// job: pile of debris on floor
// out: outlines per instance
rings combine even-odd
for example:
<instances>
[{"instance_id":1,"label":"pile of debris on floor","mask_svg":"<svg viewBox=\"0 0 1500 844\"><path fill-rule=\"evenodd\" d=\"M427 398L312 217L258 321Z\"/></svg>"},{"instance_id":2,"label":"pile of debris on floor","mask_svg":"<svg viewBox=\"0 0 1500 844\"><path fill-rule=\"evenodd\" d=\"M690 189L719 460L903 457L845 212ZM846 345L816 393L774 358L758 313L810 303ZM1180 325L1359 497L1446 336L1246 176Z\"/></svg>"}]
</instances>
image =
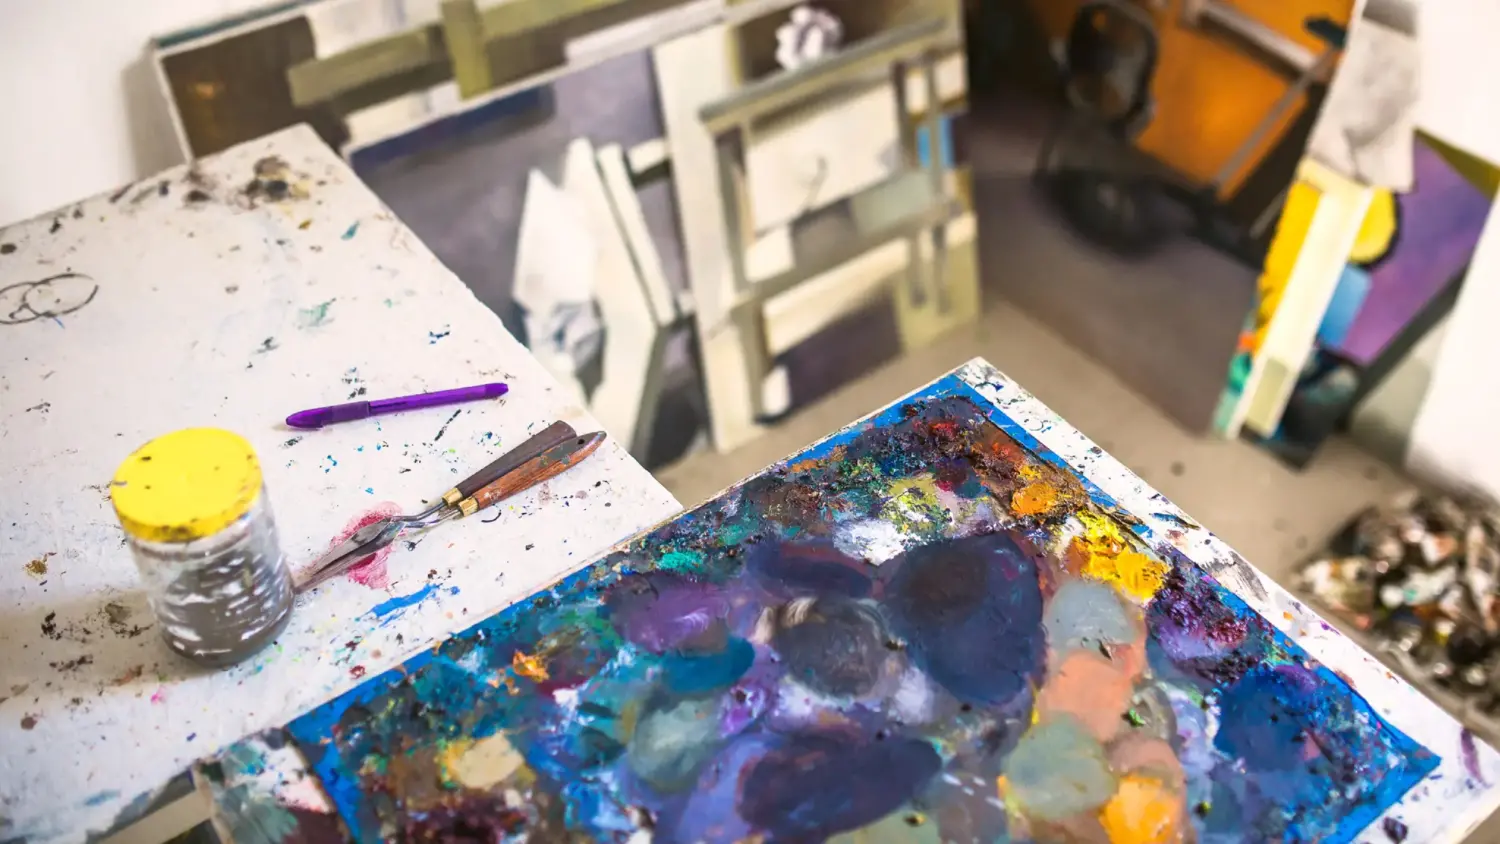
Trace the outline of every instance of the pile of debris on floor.
<instances>
[{"instance_id":1,"label":"pile of debris on floor","mask_svg":"<svg viewBox=\"0 0 1500 844\"><path fill-rule=\"evenodd\" d=\"M1500 570L1500 508L1492 502L1470 497L1414 492L1356 515L1328 544L1323 551L1299 569L1297 586L1325 609L1374 638L1376 645L1415 679L1430 681L1457 698L1466 716L1488 721L1500 715L1500 594L1496 594Z\"/></svg>"}]
</instances>

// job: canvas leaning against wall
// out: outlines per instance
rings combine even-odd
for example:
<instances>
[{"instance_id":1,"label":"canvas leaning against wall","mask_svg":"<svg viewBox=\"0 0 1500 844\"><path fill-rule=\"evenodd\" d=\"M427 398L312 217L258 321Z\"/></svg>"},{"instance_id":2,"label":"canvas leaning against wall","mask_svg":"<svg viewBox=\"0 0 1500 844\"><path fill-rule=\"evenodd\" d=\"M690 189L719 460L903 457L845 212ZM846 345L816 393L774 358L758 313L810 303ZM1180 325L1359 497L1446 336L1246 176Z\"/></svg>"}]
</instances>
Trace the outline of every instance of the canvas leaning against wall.
<instances>
[{"instance_id":1,"label":"canvas leaning against wall","mask_svg":"<svg viewBox=\"0 0 1500 844\"><path fill-rule=\"evenodd\" d=\"M210 33L161 40L162 63L186 150L274 120L319 118L325 139L343 149L364 179L622 443L649 465L658 465L708 441L720 449L735 448L784 415L901 351L922 345L978 315L972 193L956 125L967 108L961 18L956 0L761 0L731 4L633 0L605 4L521 2L466 11L464 3L323 0L283 7ZM250 81L225 57L246 38L285 46ZM274 114L230 95L255 81Z\"/></svg>"},{"instance_id":2,"label":"canvas leaning against wall","mask_svg":"<svg viewBox=\"0 0 1500 844\"><path fill-rule=\"evenodd\" d=\"M1303 365L1284 368L1296 373L1296 385L1274 409L1273 421L1250 432L1256 441L1298 468L1312 459L1321 443L1346 423L1352 411L1451 308L1492 206L1486 175L1494 169L1423 135L1414 145L1412 191L1403 193L1371 188L1345 260L1320 267L1321 279L1303 275L1303 283L1331 287L1331 295L1308 302L1283 303L1282 296L1294 270L1319 256L1309 254L1305 236L1321 199L1308 192L1295 192L1288 200L1262 281L1262 292L1253 327L1248 329L1231 372L1225 398L1242 395L1271 319L1287 319L1327 301L1322 311L1309 311L1304 318L1316 320L1317 332L1308 338Z\"/></svg>"},{"instance_id":3,"label":"canvas leaning against wall","mask_svg":"<svg viewBox=\"0 0 1500 844\"><path fill-rule=\"evenodd\" d=\"M979 392L984 370L950 376L619 548L606 558L292 721L287 730L241 743L200 768L220 799L288 841L355 840L612 840L713 841L872 840L1351 841L1434 769L1439 759L1381 718L1336 672L1325 668L1192 561L1141 541L1128 514ZM305 780L291 774L300 754L311 765Z\"/></svg>"}]
</instances>

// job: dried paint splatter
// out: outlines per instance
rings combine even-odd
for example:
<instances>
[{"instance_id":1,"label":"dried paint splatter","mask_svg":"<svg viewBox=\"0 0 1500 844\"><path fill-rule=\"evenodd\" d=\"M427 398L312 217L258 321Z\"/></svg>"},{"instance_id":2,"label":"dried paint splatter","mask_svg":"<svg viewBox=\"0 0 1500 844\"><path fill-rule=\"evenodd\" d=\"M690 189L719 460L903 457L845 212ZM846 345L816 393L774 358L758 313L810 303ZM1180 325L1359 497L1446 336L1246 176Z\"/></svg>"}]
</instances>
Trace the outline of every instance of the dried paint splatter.
<instances>
[{"instance_id":1,"label":"dried paint splatter","mask_svg":"<svg viewBox=\"0 0 1500 844\"><path fill-rule=\"evenodd\" d=\"M362 586L376 590L386 590L390 584L387 562L393 546L389 545L358 562L344 574L348 579ZM401 514L401 506L394 502L384 502L351 520L329 543L329 550L347 540L357 531L372 524Z\"/></svg>"},{"instance_id":2,"label":"dried paint splatter","mask_svg":"<svg viewBox=\"0 0 1500 844\"><path fill-rule=\"evenodd\" d=\"M336 299L330 299L310 307L299 310L297 319L299 328L306 330L321 327L331 322L330 309Z\"/></svg>"},{"instance_id":3,"label":"dried paint splatter","mask_svg":"<svg viewBox=\"0 0 1500 844\"><path fill-rule=\"evenodd\" d=\"M1482 785L1488 785L1480 768L1477 744L1474 734L1465 727L1460 733L1461 757L1467 774Z\"/></svg>"},{"instance_id":4,"label":"dried paint splatter","mask_svg":"<svg viewBox=\"0 0 1500 844\"><path fill-rule=\"evenodd\" d=\"M30 561L24 566L25 571L30 575L36 578L41 578L46 576L48 572L47 560L56 555L55 552L48 552Z\"/></svg>"}]
</instances>

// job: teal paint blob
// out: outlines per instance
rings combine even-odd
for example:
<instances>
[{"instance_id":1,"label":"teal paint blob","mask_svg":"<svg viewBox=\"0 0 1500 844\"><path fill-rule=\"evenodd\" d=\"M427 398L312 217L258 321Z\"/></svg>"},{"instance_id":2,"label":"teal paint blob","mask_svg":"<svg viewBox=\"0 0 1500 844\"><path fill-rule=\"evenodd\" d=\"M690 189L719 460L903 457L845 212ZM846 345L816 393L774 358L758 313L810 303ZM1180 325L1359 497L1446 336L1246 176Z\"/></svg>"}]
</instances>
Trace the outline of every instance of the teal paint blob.
<instances>
[{"instance_id":1,"label":"teal paint blob","mask_svg":"<svg viewBox=\"0 0 1500 844\"><path fill-rule=\"evenodd\" d=\"M729 640L721 652L709 654L690 654L679 651L665 657L661 662L665 684L675 693L691 695L726 689L734 684L753 664L755 657L754 646L744 639L734 638Z\"/></svg>"},{"instance_id":2,"label":"teal paint blob","mask_svg":"<svg viewBox=\"0 0 1500 844\"><path fill-rule=\"evenodd\" d=\"M307 329L321 327L330 321L329 312L335 299L331 299L308 308L300 309L298 315L298 324L300 328Z\"/></svg>"},{"instance_id":3,"label":"teal paint blob","mask_svg":"<svg viewBox=\"0 0 1500 844\"><path fill-rule=\"evenodd\" d=\"M691 571L701 566L704 561L704 555L697 551L671 551L662 555L658 560L657 569L671 571Z\"/></svg>"}]
</instances>

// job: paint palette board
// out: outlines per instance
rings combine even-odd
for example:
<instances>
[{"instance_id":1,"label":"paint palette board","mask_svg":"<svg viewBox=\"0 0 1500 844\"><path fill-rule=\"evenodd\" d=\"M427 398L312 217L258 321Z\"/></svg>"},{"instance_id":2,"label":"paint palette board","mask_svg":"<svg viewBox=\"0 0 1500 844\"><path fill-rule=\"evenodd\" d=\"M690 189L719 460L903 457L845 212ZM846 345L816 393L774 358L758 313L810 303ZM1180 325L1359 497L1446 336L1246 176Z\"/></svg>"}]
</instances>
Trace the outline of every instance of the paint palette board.
<instances>
[{"instance_id":1,"label":"paint palette board","mask_svg":"<svg viewBox=\"0 0 1500 844\"><path fill-rule=\"evenodd\" d=\"M594 564L430 648L278 729L232 747L197 769L217 800L219 827L238 840L264 840L955 841L1458 841L1497 805L1500 757L998 371L977 360L699 506L634 538Z\"/></svg>"}]
</instances>

